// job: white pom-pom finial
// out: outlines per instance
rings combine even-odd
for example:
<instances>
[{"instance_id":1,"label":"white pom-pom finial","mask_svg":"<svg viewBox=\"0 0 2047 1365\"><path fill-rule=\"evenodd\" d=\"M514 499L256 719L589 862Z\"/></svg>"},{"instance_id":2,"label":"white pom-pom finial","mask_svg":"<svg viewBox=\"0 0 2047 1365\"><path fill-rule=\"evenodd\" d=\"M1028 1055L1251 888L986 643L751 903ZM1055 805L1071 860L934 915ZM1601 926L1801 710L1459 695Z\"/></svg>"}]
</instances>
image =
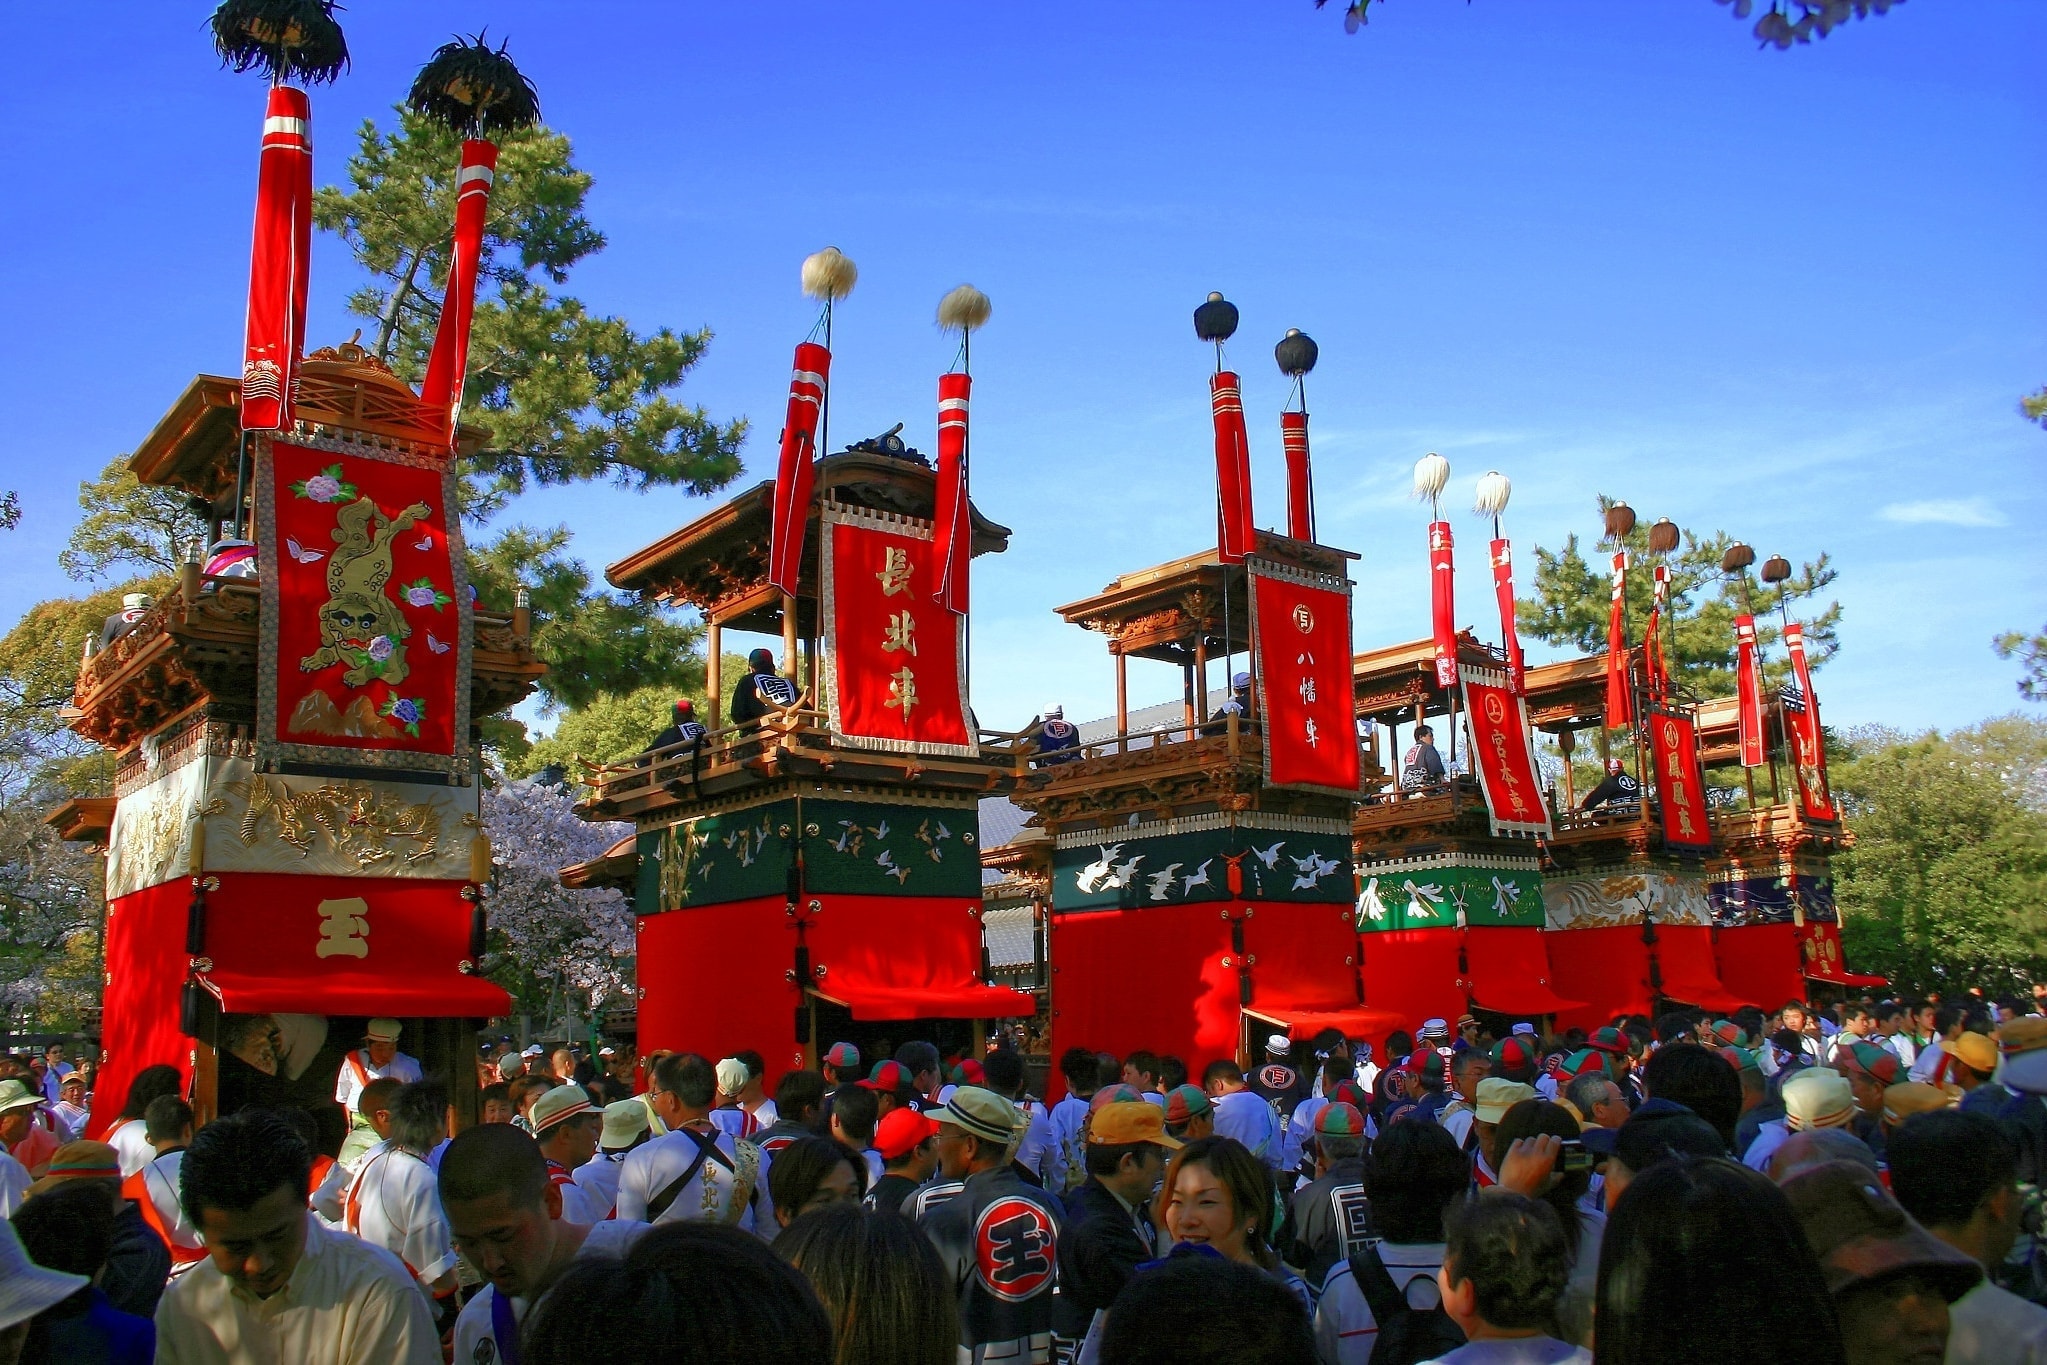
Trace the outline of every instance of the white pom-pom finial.
<instances>
[{"instance_id":1,"label":"white pom-pom finial","mask_svg":"<svg viewBox=\"0 0 2047 1365\"><path fill-rule=\"evenodd\" d=\"M1414 495L1418 498L1434 499L1440 496L1450 477L1450 466L1448 460L1436 453L1431 452L1418 461L1414 467L1413 480Z\"/></svg>"},{"instance_id":2,"label":"white pom-pom finial","mask_svg":"<svg viewBox=\"0 0 2047 1365\"><path fill-rule=\"evenodd\" d=\"M1511 485L1509 479L1498 471L1489 471L1477 482L1474 506L1474 511L1480 515L1498 517L1507 507L1511 494Z\"/></svg>"},{"instance_id":3,"label":"white pom-pom finial","mask_svg":"<svg viewBox=\"0 0 2047 1365\"><path fill-rule=\"evenodd\" d=\"M943 296L937 307L937 322L941 330L971 332L984 326L992 314L992 304L987 295L970 284L962 284Z\"/></svg>"},{"instance_id":4,"label":"white pom-pom finial","mask_svg":"<svg viewBox=\"0 0 2047 1365\"><path fill-rule=\"evenodd\" d=\"M854 262L833 245L805 258L801 272L802 287L806 295L827 302L843 298L851 293L857 281L858 273Z\"/></svg>"}]
</instances>

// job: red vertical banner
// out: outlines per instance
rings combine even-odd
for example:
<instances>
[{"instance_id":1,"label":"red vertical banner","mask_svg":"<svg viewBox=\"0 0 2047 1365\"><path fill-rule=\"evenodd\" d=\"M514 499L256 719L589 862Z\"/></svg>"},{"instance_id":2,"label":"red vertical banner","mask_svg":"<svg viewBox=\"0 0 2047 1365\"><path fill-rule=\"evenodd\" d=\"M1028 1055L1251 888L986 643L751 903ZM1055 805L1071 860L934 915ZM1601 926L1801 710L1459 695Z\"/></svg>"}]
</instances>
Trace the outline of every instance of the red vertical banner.
<instances>
[{"instance_id":1,"label":"red vertical banner","mask_svg":"<svg viewBox=\"0 0 2047 1365\"><path fill-rule=\"evenodd\" d=\"M1762 687L1757 646L1757 631L1752 616L1744 614L1736 617L1734 621L1737 648L1736 673L1740 765L1751 768L1766 764L1766 747L1763 728Z\"/></svg>"},{"instance_id":2,"label":"red vertical banner","mask_svg":"<svg viewBox=\"0 0 2047 1365\"><path fill-rule=\"evenodd\" d=\"M834 740L849 747L926 754L974 755L978 750L968 719L965 660L966 620L939 605L932 588L940 569L930 522L864 509L829 507L823 518L821 578L828 664L826 673L828 718Z\"/></svg>"},{"instance_id":3,"label":"red vertical banner","mask_svg":"<svg viewBox=\"0 0 2047 1365\"><path fill-rule=\"evenodd\" d=\"M1254 547L1255 539L1248 441L1238 377L1234 372L1219 371L1211 378L1212 408L1216 450L1218 499L1218 555L1222 563L1240 563Z\"/></svg>"},{"instance_id":4,"label":"red vertical banner","mask_svg":"<svg viewBox=\"0 0 2047 1365\"><path fill-rule=\"evenodd\" d=\"M1351 689L1350 583L1345 579L1252 558L1249 567L1254 664L1264 723L1265 779L1270 783L1356 797L1361 774Z\"/></svg>"},{"instance_id":5,"label":"red vertical banner","mask_svg":"<svg viewBox=\"0 0 2047 1365\"><path fill-rule=\"evenodd\" d=\"M462 402L484 231L498 154L497 145L486 140L472 139L463 142L458 170L456 212L446 292L421 389L421 402L446 419L451 448Z\"/></svg>"},{"instance_id":6,"label":"red vertical banner","mask_svg":"<svg viewBox=\"0 0 2047 1365\"><path fill-rule=\"evenodd\" d=\"M1525 671L1524 657L1518 638L1510 542L1505 539L1494 539L1489 547L1506 660L1506 675L1512 691L1518 696L1524 693Z\"/></svg>"},{"instance_id":7,"label":"red vertical banner","mask_svg":"<svg viewBox=\"0 0 2047 1365\"><path fill-rule=\"evenodd\" d=\"M1445 521L1432 521L1429 527L1431 586L1432 632L1436 681L1445 690L1457 684L1457 634L1455 624L1454 567L1454 546L1451 525Z\"/></svg>"},{"instance_id":8,"label":"red vertical banner","mask_svg":"<svg viewBox=\"0 0 2047 1365\"><path fill-rule=\"evenodd\" d=\"M1712 846L1712 832L1707 811L1704 780L1698 755L1695 723L1691 718L1652 708L1648 713L1656 791L1666 844L1706 850Z\"/></svg>"},{"instance_id":9,"label":"red vertical banner","mask_svg":"<svg viewBox=\"0 0 2047 1365\"><path fill-rule=\"evenodd\" d=\"M948 610L965 617L969 609L969 581L972 536L967 462L971 376L963 373L948 373L940 376L938 394L938 462L936 492L935 541L938 574L934 597Z\"/></svg>"},{"instance_id":10,"label":"red vertical banner","mask_svg":"<svg viewBox=\"0 0 2047 1365\"><path fill-rule=\"evenodd\" d=\"M1308 416L1306 412L1283 411L1280 415L1282 438L1288 478L1288 534L1291 538L1312 542L1315 538L1312 499L1312 483L1308 429Z\"/></svg>"},{"instance_id":11,"label":"red vertical banner","mask_svg":"<svg viewBox=\"0 0 2047 1365\"><path fill-rule=\"evenodd\" d=\"M469 735L471 610L450 472L442 465L336 440L314 445L271 440L258 450L256 477L262 645L258 668L258 759L429 771L462 771Z\"/></svg>"},{"instance_id":12,"label":"red vertical banner","mask_svg":"<svg viewBox=\"0 0 2047 1365\"><path fill-rule=\"evenodd\" d=\"M1667 605L1669 570L1667 565L1659 564L1654 567L1652 602L1644 633L1643 661L1645 690L1652 702L1660 702L1668 696L1670 683L1667 662L1661 639L1661 625Z\"/></svg>"},{"instance_id":13,"label":"red vertical banner","mask_svg":"<svg viewBox=\"0 0 2047 1365\"><path fill-rule=\"evenodd\" d=\"M245 359L240 388L241 420L244 430L289 430L293 424L294 387L302 351L309 278L312 180L309 102L305 91L282 85L271 87L265 118L252 249L245 338Z\"/></svg>"},{"instance_id":14,"label":"red vertical banner","mask_svg":"<svg viewBox=\"0 0 2047 1365\"><path fill-rule=\"evenodd\" d=\"M1625 622L1625 598L1628 555L1623 550L1613 555L1612 566L1613 571L1607 654L1607 684L1604 724L1609 729L1632 727L1635 721Z\"/></svg>"},{"instance_id":15,"label":"red vertical banner","mask_svg":"<svg viewBox=\"0 0 2047 1365\"><path fill-rule=\"evenodd\" d=\"M1806 819L1831 823L1839 818L1831 797L1817 699L1811 683L1802 625L1793 622L1786 625L1784 638L1796 681L1803 700L1802 709L1795 715L1791 733L1797 752L1796 772L1800 802Z\"/></svg>"},{"instance_id":16,"label":"red vertical banner","mask_svg":"<svg viewBox=\"0 0 2047 1365\"><path fill-rule=\"evenodd\" d=\"M820 345L806 341L797 345L784 426L782 430L772 518L769 580L778 590L793 595L798 591L807 521L814 488L815 441L831 359L830 351Z\"/></svg>"},{"instance_id":17,"label":"red vertical banner","mask_svg":"<svg viewBox=\"0 0 2047 1365\"><path fill-rule=\"evenodd\" d=\"M1493 834L1551 836L1549 809L1542 798L1531 746L1525 699L1504 672L1467 666L1460 667L1460 679L1471 740L1470 749L1487 804Z\"/></svg>"}]
</instances>

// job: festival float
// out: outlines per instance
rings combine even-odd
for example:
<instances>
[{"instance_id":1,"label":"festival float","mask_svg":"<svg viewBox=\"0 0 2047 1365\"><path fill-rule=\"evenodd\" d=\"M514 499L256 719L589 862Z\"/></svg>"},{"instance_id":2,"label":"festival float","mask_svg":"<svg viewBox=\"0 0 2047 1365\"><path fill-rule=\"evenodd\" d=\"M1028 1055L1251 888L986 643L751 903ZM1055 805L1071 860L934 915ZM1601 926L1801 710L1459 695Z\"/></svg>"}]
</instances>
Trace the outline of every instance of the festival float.
<instances>
[{"instance_id":1,"label":"festival float","mask_svg":"<svg viewBox=\"0 0 2047 1365\"><path fill-rule=\"evenodd\" d=\"M345 43L325 8L300 6L289 28L223 6L214 28L225 60L272 76L263 137L243 368L238 379L200 375L140 443L128 464L142 484L180 492L210 525L205 557L195 551L165 600L124 612L82 667L69 717L73 730L118 755L113 798L73 802L50 818L68 836L106 842L106 971L96 1127L106 1128L135 1074L156 1063L183 1072L200 1121L254 1103L303 1104L340 1138L334 1076L373 1015L400 1019L404 1049L449 1083L458 1115L474 1117L476 1026L510 1010L507 992L479 975L492 856L478 820L477 722L524 699L539 676L523 604L477 604L466 576L454 462L484 438L458 420L470 313L495 148L479 134L532 121L532 95L502 52L451 43L422 71L412 96L464 132L448 287L423 394L354 342L303 354L311 223L310 101L301 86L332 79L346 63Z\"/></svg>"},{"instance_id":2,"label":"festival float","mask_svg":"<svg viewBox=\"0 0 2047 1365\"><path fill-rule=\"evenodd\" d=\"M1304 1040L1326 1029L1375 1038L1404 1021L1368 1005L1352 911L1351 822L1364 764L1349 705L1351 554L1315 540L1303 378L1316 361L1315 344L1295 331L1279 342L1277 357L1296 394L1281 422L1289 475L1287 535L1253 526L1247 435L1238 376L1222 367L1222 344L1236 328L1237 309L1213 294L1195 314L1197 336L1217 346L1211 392L1217 463L1218 542L1212 549L1121 576L1094 596L1057 608L1067 622L1104 634L1115 670L1117 706L1113 732L1038 759L1011 796L1047 840L1032 861L1048 884L1048 1032L1052 1053L1074 1045L1125 1052L1142 1047L1196 1059L1258 1057L1272 1032ZM1127 670L1132 659L1170 664L1181 674L1181 715L1163 726L1132 727ZM1231 669L1241 653L1247 685L1237 689ZM1211 689L1213 664L1233 686Z\"/></svg>"},{"instance_id":3,"label":"festival float","mask_svg":"<svg viewBox=\"0 0 2047 1365\"><path fill-rule=\"evenodd\" d=\"M634 824L631 845L563 872L566 885L629 885L636 913L638 980L635 1024L639 1050L763 1051L774 1069L815 1065L824 1045L851 1040L871 1055L877 1045L923 1036L964 1052L986 1036L986 1021L1035 1013L1033 996L991 981L983 943L977 798L1008 787L1030 752L1028 736L980 729L968 704L967 669L970 558L1004 550L1010 532L973 508L968 491L970 336L989 316L987 297L964 285L941 301L940 323L960 337L958 367L938 378L937 464L908 445L897 429L819 458L829 410L832 312L857 280L852 261L830 248L804 262L804 289L824 305L814 332L796 351L776 476L606 569L612 585L699 611L708 633L710 715L686 736L625 763L585 766L583 816ZM724 635L729 629L781 639L780 671L743 678L763 713L735 719L722 713Z\"/></svg>"}]
</instances>

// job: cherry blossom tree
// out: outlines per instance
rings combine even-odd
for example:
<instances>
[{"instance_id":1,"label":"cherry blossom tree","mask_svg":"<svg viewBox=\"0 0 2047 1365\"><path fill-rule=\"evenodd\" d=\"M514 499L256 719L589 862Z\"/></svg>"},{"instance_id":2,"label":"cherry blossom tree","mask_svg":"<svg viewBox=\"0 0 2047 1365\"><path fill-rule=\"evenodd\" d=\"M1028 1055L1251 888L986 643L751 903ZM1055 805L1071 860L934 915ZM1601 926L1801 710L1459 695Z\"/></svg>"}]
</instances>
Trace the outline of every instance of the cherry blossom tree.
<instances>
[{"instance_id":1,"label":"cherry blossom tree","mask_svg":"<svg viewBox=\"0 0 2047 1365\"><path fill-rule=\"evenodd\" d=\"M490 932L484 970L519 998L530 1012L544 1013L558 1000L586 1018L611 993L627 991L633 982L633 915L630 901L616 889L569 890L559 884L560 869L598 855L633 831L629 823L586 823L574 814L572 792L566 787L524 780L501 783L485 791L482 814L492 845L496 873L488 901Z\"/></svg>"}]
</instances>

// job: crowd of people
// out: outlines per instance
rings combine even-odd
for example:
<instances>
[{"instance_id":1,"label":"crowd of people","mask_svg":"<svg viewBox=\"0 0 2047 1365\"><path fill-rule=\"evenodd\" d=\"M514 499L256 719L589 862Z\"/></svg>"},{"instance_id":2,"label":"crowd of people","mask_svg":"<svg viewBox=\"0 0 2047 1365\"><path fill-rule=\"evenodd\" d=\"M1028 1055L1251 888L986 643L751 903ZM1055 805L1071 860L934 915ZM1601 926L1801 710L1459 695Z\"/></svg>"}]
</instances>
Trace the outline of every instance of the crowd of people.
<instances>
[{"instance_id":1,"label":"crowd of people","mask_svg":"<svg viewBox=\"0 0 2047 1365\"><path fill-rule=\"evenodd\" d=\"M1020 1363L1530 1364L2047 1362L2047 1249L2038 1242L2047 1131L2047 1015L1969 998L1957 1005L1888 1003L1624 1019L1589 1033L1434 1019L1382 1040L1270 1037L1260 1066L1134 1052L1120 1058L1072 1047L1056 1059L1056 1103L1032 1095L1024 1056L1006 1044L966 1057L914 1040L873 1058L844 1041L772 1082L759 1055L487 1047L479 1059L480 1120L450 1137L448 1087L401 1051L399 1022L374 1019L335 1079L349 1134L331 1154L310 1111L245 1109L197 1128L173 1068L144 1070L99 1141L61 1053L9 1064L0 1086L0 1361L532 1365Z\"/></svg>"}]
</instances>

